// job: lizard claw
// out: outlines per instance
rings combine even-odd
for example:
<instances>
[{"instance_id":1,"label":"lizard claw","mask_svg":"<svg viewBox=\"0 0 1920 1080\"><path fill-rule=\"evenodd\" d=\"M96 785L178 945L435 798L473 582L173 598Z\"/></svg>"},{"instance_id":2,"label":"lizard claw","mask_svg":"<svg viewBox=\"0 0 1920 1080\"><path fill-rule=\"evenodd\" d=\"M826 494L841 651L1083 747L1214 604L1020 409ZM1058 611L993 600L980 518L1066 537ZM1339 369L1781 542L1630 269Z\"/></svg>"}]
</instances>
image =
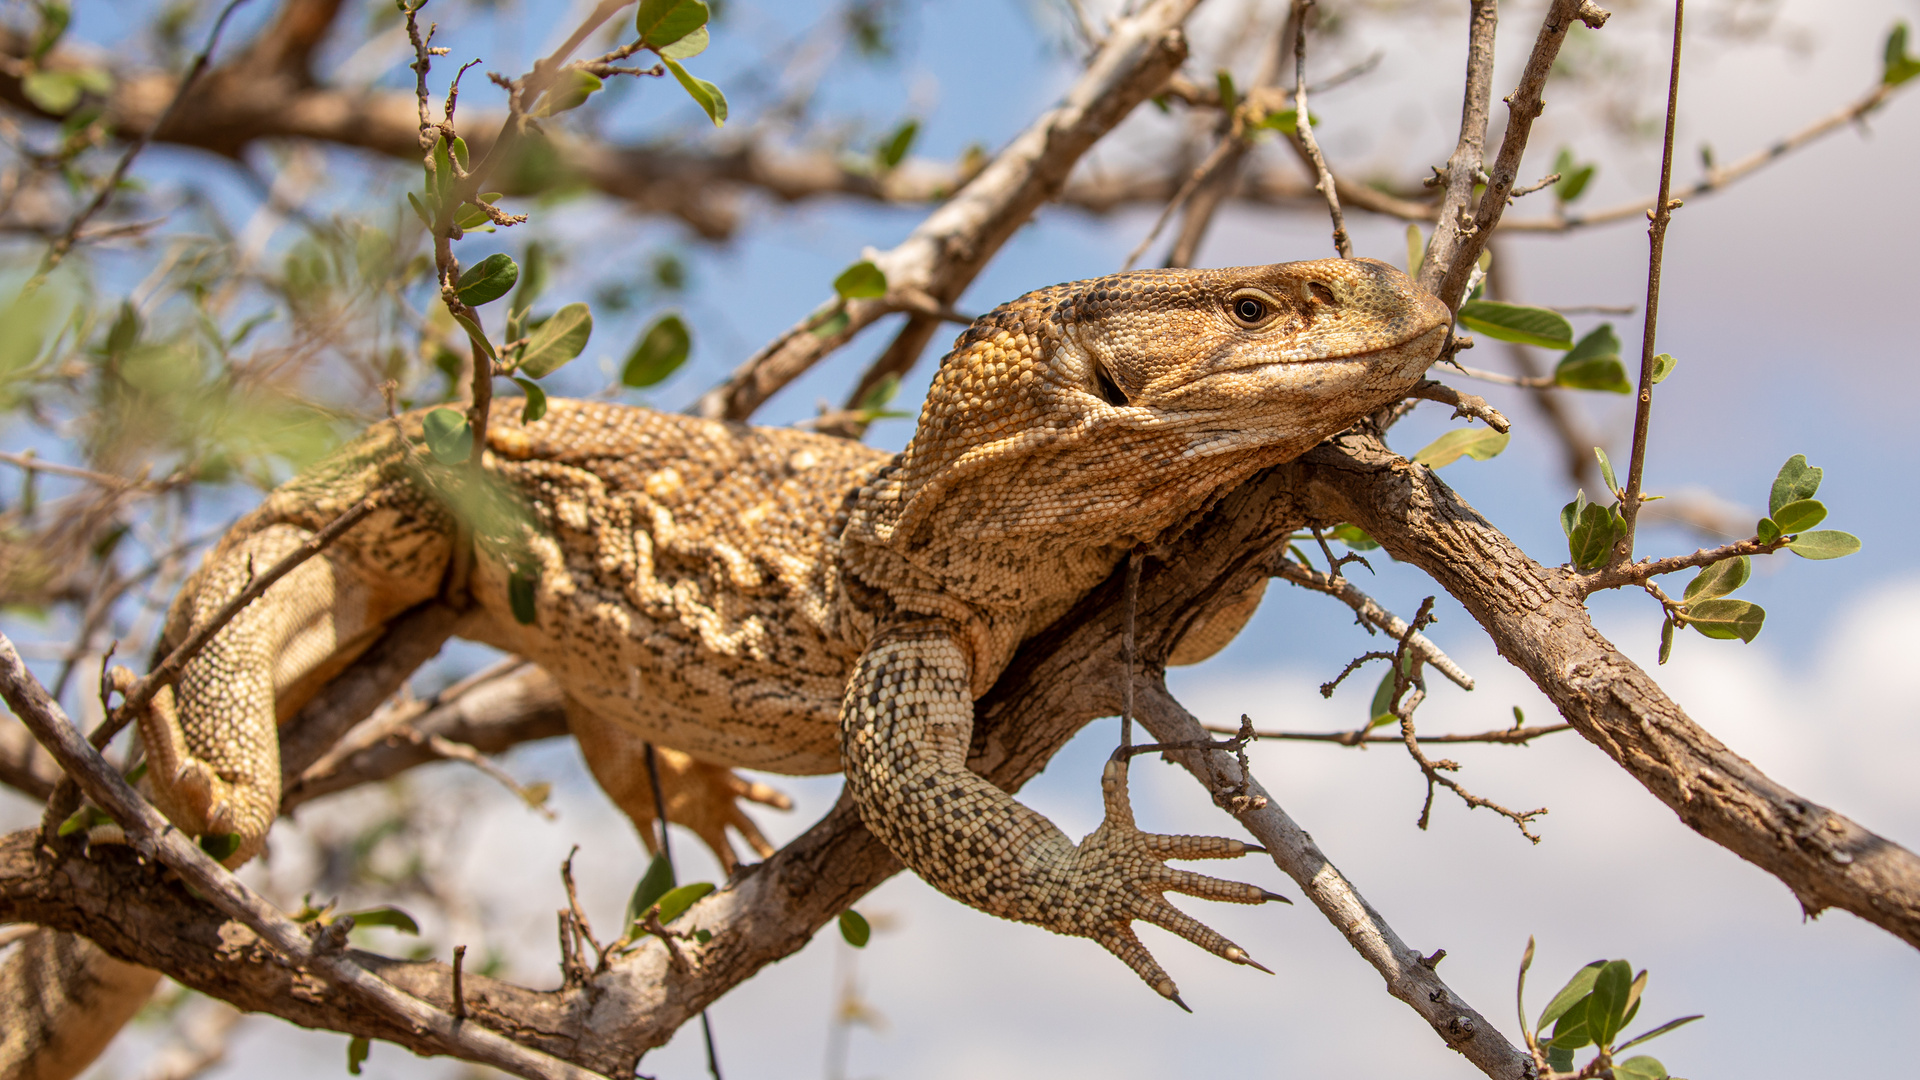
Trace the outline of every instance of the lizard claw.
<instances>
[{"instance_id":1,"label":"lizard claw","mask_svg":"<svg viewBox=\"0 0 1920 1080\"><path fill-rule=\"evenodd\" d=\"M1143 833L1136 827L1127 790L1127 762L1111 759L1104 768L1102 783L1106 814L1103 824L1075 849L1071 889L1076 910L1068 916L1065 932L1091 937L1129 966L1155 991L1185 1008L1174 983L1138 939L1129 924L1138 919L1158 925L1231 962L1271 973L1240 947L1167 902L1163 893L1171 892L1233 903L1257 904L1282 897L1252 885L1215 878L1164 865L1166 859L1234 858L1247 853L1252 846L1230 838Z\"/></svg>"}]
</instances>

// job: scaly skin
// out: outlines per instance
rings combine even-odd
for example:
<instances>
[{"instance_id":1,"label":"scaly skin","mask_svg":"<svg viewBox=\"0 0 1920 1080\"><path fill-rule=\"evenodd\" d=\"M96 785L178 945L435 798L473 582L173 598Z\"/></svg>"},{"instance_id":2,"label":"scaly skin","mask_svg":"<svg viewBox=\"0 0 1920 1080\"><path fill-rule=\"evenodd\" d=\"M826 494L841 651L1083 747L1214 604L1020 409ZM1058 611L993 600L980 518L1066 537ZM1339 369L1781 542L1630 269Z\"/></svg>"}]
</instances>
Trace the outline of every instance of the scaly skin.
<instances>
[{"instance_id":1,"label":"scaly skin","mask_svg":"<svg viewBox=\"0 0 1920 1080\"><path fill-rule=\"evenodd\" d=\"M259 851L280 799L275 719L289 716L406 608L439 594L454 550L456 513L473 525L472 613L460 633L540 663L567 692L570 722L600 782L645 832L653 808L639 749L648 740L683 752L668 756L669 817L692 820L730 866L729 825L765 852L734 800L778 798L731 775L732 766L798 775L843 770L868 827L932 886L982 911L1099 941L1163 995L1177 999L1173 982L1133 936L1131 921L1150 920L1238 964L1248 954L1164 901L1165 891L1246 904L1265 900L1262 889L1165 867L1165 859L1236 857L1247 849L1237 840L1149 835L1134 828L1121 764L1104 777L1106 823L1080 843L965 768L974 707L1021 645L1110 575L1128 550L1178 528L1244 477L1294 456L1410 390L1438 354L1451 318L1446 308L1396 270L1368 259L1243 268L1136 272L1045 288L992 311L966 330L940 366L910 445L897 457L827 436L698 420L608 404L555 401L545 419L523 426L508 402L495 409L483 486L420 460L418 415L379 428L279 491L232 530L175 604L166 639L177 641L264 566L370 492L382 492L382 509L269 591L186 667L178 693L143 720L158 805L187 832L237 832L235 865ZM1226 643L1258 604L1258 590L1225 604L1176 648L1175 661L1197 661ZM515 579L531 590L531 620L515 617Z\"/></svg>"}]
</instances>

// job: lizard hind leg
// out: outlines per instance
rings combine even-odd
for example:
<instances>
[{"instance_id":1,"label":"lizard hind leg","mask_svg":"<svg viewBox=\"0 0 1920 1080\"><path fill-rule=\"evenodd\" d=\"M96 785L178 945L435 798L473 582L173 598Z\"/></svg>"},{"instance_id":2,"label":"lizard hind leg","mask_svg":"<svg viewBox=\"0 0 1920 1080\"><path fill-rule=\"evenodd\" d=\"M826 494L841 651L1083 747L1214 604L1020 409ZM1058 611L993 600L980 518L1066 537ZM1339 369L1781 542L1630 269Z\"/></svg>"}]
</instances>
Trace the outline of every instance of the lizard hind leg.
<instances>
[{"instance_id":1,"label":"lizard hind leg","mask_svg":"<svg viewBox=\"0 0 1920 1080\"><path fill-rule=\"evenodd\" d=\"M655 745L655 761L668 820L692 830L715 855L724 873L731 874L740 861L727 832L735 830L762 859L775 850L741 806L742 799L786 811L792 807L790 798L770 786L745 779L728 768L700 760L676 749ZM627 724L601 717L570 696L565 699L569 726L598 784L629 817L650 852L658 852L656 799L645 760L646 738Z\"/></svg>"}]
</instances>

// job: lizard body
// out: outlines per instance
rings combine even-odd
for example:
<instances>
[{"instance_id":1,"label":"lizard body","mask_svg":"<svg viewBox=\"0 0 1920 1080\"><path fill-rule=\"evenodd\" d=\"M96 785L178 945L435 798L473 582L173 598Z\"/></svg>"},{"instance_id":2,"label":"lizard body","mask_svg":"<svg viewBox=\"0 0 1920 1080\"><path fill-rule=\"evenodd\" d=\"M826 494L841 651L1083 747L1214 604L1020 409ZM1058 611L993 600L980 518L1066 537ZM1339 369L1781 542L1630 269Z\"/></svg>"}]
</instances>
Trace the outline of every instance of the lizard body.
<instances>
[{"instance_id":1,"label":"lizard body","mask_svg":"<svg viewBox=\"0 0 1920 1080\"><path fill-rule=\"evenodd\" d=\"M1102 942L1160 993L1177 1000L1173 982L1133 936L1131 921L1146 918L1240 964L1246 953L1164 901L1164 891L1250 904L1269 898L1261 889L1166 867L1165 859L1236 857L1240 841L1140 833L1126 805L1124 763L1107 767L1105 824L1079 844L965 767L974 706L1022 644L1109 576L1131 548L1169 534L1255 470L1289 459L1410 390L1439 352L1451 314L1398 271L1368 259L1215 270L1142 271L1044 288L987 313L961 335L936 374L911 443L897 456L827 436L670 416L611 404L554 401L544 419L525 425L499 408L489 432L485 485L421 465L418 415L385 424L278 491L227 535L175 604L164 639L177 642L265 566L367 495L382 493L375 513L280 582L220 632L141 721L156 804L187 832L239 834L235 865L259 851L280 799L275 719L290 716L405 610L440 593L465 520L476 539L462 633L545 666L566 693L569 722L596 777L648 837L654 807L640 752L648 741L667 747L670 817L688 819L730 868L727 825L769 852L735 800L776 797L731 775L731 766L798 775L843 770L868 827L931 885L981 910ZM1258 603L1258 593L1230 601L1179 645L1174 662L1197 660L1225 643Z\"/></svg>"}]
</instances>

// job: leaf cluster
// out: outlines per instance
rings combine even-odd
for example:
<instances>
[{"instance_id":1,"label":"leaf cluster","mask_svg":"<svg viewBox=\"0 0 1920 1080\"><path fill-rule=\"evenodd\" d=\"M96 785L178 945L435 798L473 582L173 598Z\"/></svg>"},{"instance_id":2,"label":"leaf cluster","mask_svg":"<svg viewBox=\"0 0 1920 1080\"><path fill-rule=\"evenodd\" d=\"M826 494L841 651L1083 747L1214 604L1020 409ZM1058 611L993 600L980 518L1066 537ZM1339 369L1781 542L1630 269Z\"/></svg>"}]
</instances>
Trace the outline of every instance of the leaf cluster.
<instances>
[{"instance_id":1,"label":"leaf cluster","mask_svg":"<svg viewBox=\"0 0 1920 1080\"><path fill-rule=\"evenodd\" d=\"M1597 1048L1596 1066L1610 1069L1615 1080L1666 1080L1669 1074L1658 1060L1644 1054L1620 1060L1620 1053L1703 1017L1697 1014L1676 1019L1623 1041L1619 1038L1638 1013L1649 974L1644 968L1636 974L1626 960L1596 960L1582 967L1551 1000L1534 1025L1528 1023L1525 1005L1525 981L1536 947L1531 937L1520 964L1517 995L1520 1023L1528 1045L1555 1074L1573 1072L1575 1051L1588 1046ZM1581 1075L1590 1074L1595 1066L1589 1066Z\"/></svg>"}]
</instances>

